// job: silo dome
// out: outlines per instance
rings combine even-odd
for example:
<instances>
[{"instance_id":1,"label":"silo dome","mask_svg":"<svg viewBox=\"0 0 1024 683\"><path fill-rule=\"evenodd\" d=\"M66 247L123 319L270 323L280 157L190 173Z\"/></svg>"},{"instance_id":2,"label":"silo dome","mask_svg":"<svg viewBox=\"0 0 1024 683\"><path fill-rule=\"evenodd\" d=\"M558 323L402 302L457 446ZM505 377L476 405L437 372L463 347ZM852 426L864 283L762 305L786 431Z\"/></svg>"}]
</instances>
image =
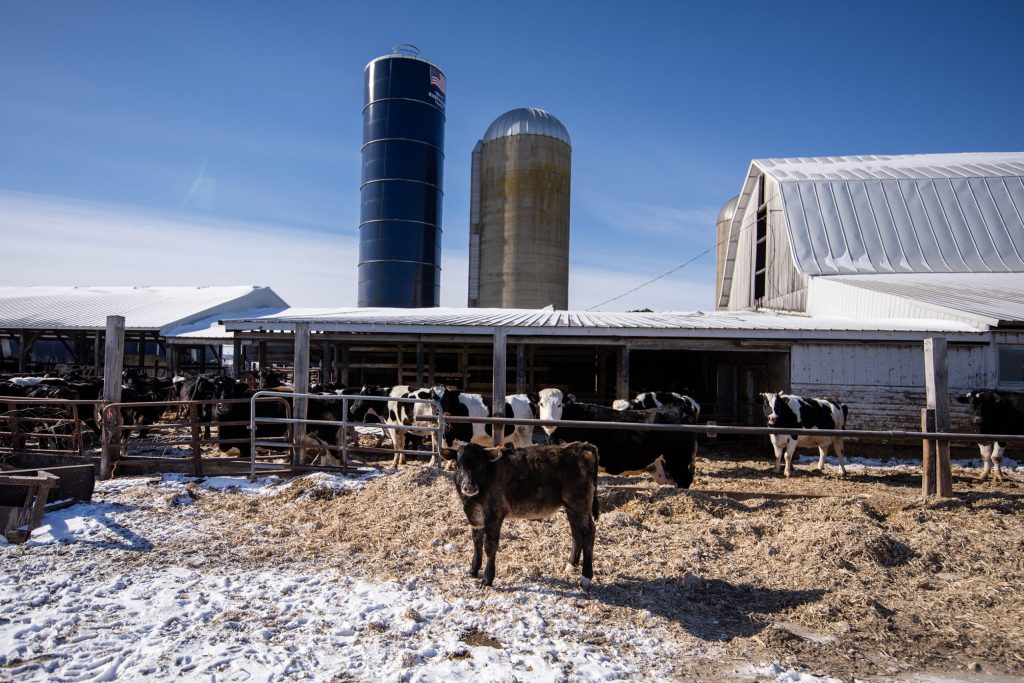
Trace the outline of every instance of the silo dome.
<instances>
[{"instance_id":1,"label":"silo dome","mask_svg":"<svg viewBox=\"0 0 1024 683\"><path fill-rule=\"evenodd\" d=\"M725 222L731 222L734 217L739 198L739 194L724 204L719 213L716 221L716 225Z\"/></svg>"},{"instance_id":2,"label":"silo dome","mask_svg":"<svg viewBox=\"0 0 1024 683\"><path fill-rule=\"evenodd\" d=\"M519 108L504 113L492 122L481 139L484 144L503 137L528 134L550 137L561 141L571 146L571 141L567 130L558 118L542 109L534 108Z\"/></svg>"}]
</instances>

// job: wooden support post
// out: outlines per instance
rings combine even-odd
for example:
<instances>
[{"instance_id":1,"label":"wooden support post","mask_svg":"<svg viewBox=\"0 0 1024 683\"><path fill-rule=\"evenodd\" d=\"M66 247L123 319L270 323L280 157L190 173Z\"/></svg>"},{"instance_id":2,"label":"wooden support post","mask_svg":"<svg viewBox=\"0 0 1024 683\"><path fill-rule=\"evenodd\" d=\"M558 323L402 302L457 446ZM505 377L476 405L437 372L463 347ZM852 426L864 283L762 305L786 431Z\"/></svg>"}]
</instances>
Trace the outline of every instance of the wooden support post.
<instances>
[{"instance_id":1,"label":"wooden support post","mask_svg":"<svg viewBox=\"0 0 1024 683\"><path fill-rule=\"evenodd\" d=\"M267 346L266 342L262 340L258 342L258 358L257 358L259 369L260 371L267 369Z\"/></svg>"},{"instance_id":2,"label":"wooden support post","mask_svg":"<svg viewBox=\"0 0 1024 683\"><path fill-rule=\"evenodd\" d=\"M628 346L623 346L620 351L618 356L617 379L617 386L618 394L616 398L620 398L630 400L630 384L629 380L630 370L630 350Z\"/></svg>"},{"instance_id":3,"label":"wooden support post","mask_svg":"<svg viewBox=\"0 0 1024 683\"><path fill-rule=\"evenodd\" d=\"M340 370L339 375L341 383L346 386L349 386L351 379L349 368L350 358L349 350L347 346L342 346L340 350Z\"/></svg>"},{"instance_id":4,"label":"wooden support post","mask_svg":"<svg viewBox=\"0 0 1024 683\"><path fill-rule=\"evenodd\" d=\"M26 367L28 356L28 333L23 330L19 334L19 353L18 372L22 373L26 372Z\"/></svg>"},{"instance_id":5,"label":"wooden support post","mask_svg":"<svg viewBox=\"0 0 1024 683\"><path fill-rule=\"evenodd\" d=\"M321 345L320 368L320 384L327 384L329 381L330 367L329 359L330 361L330 345L328 341L324 340Z\"/></svg>"},{"instance_id":6,"label":"wooden support post","mask_svg":"<svg viewBox=\"0 0 1024 683\"><path fill-rule=\"evenodd\" d=\"M516 344L516 393L524 393L527 391L526 386L527 377L526 372L526 346L522 343Z\"/></svg>"},{"instance_id":7,"label":"wooden support post","mask_svg":"<svg viewBox=\"0 0 1024 683\"><path fill-rule=\"evenodd\" d=\"M947 356L947 347L945 337L925 338L924 345L925 361L926 409L934 412L934 432L949 432L950 425ZM925 456L930 449L932 453L931 462L923 463L925 468L930 467L923 479L922 488L925 497L934 493L938 498L952 496L952 484L950 458L950 445L948 441L933 441L930 447L926 446Z\"/></svg>"},{"instance_id":8,"label":"wooden support post","mask_svg":"<svg viewBox=\"0 0 1024 683\"><path fill-rule=\"evenodd\" d=\"M293 383L295 395L293 410L293 418L304 421L307 417L307 399L299 395L309 393L309 363L310 329L308 322L297 322L295 326L295 338L293 368ZM296 446L293 450L292 464L296 466L304 464L305 449L301 445L305 441L306 427L305 422L294 423L293 434L293 442Z\"/></svg>"},{"instance_id":9,"label":"wooden support post","mask_svg":"<svg viewBox=\"0 0 1024 683\"><path fill-rule=\"evenodd\" d=\"M504 417L504 407L506 391L506 374L507 370L506 359L507 335L509 330L496 327L493 331L492 417ZM495 445L501 445L504 427L496 425L493 431Z\"/></svg>"},{"instance_id":10,"label":"wooden support post","mask_svg":"<svg viewBox=\"0 0 1024 683\"><path fill-rule=\"evenodd\" d=\"M101 348L104 346L101 338L101 332L97 331L94 334L94 344L93 348L94 356L94 376L99 377L101 372Z\"/></svg>"},{"instance_id":11,"label":"wooden support post","mask_svg":"<svg viewBox=\"0 0 1024 683\"><path fill-rule=\"evenodd\" d=\"M239 379L241 375L241 369L244 365L243 349L242 340L236 337L233 341L232 372L232 378Z\"/></svg>"},{"instance_id":12,"label":"wooden support post","mask_svg":"<svg viewBox=\"0 0 1024 683\"><path fill-rule=\"evenodd\" d=\"M124 349L124 316L107 316L106 327L106 341L104 363L103 405L120 402ZM112 475L114 461L120 456L121 440L121 416L119 410L115 410L109 418L104 410L102 422L103 442L100 467L100 479L109 479Z\"/></svg>"},{"instance_id":13,"label":"wooden support post","mask_svg":"<svg viewBox=\"0 0 1024 683\"><path fill-rule=\"evenodd\" d=\"M189 421L191 433L190 437L193 462L193 475L197 477L203 476L201 433L202 429L200 423L198 406L193 402L189 402Z\"/></svg>"},{"instance_id":14,"label":"wooden support post","mask_svg":"<svg viewBox=\"0 0 1024 683\"><path fill-rule=\"evenodd\" d=\"M145 355L146 335L144 331L139 331L137 355L138 366L143 373L145 370Z\"/></svg>"},{"instance_id":15,"label":"wooden support post","mask_svg":"<svg viewBox=\"0 0 1024 683\"><path fill-rule=\"evenodd\" d=\"M424 345L422 341L417 341L416 346L416 378L415 382L417 387L424 387Z\"/></svg>"}]
</instances>

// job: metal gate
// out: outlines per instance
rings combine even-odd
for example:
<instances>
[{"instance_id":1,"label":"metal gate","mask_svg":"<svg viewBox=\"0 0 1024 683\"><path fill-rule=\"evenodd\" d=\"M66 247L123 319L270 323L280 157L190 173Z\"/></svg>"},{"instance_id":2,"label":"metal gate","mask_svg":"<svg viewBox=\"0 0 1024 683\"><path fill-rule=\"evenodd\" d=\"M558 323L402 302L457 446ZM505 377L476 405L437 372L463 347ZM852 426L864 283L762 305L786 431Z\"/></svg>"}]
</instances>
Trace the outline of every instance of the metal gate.
<instances>
[{"instance_id":1,"label":"metal gate","mask_svg":"<svg viewBox=\"0 0 1024 683\"><path fill-rule=\"evenodd\" d=\"M445 428L445 419L438 401L431 399L399 398L395 397L334 394L300 394L261 389L250 398L250 477L255 478L257 460L279 458L285 455L256 456L256 446L268 449L285 449L291 452L291 469L329 471L347 471L350 452L418 455L438 457ZM360 422L348 420L352 400L428 405L429 409L418 422L410 425ZM343 419L339 420L323 420L294 416L300 413L294 408L292 417L259 416L255 408L257 398L272 397L296 399L303 401L337 401L341 403ZM360 447L357 440L354 446L349 444L349 436L357 436L356 427L380 428L394 440L396 431L432 434L434 448L428 451L404 448L405 444L394 444L392 449ZM321 443L314 448L339 452L341 466L313 465L304 462L304 452L309 447L304 438L310 425L337 427L338 437L335 444ZM265 438L259 434L259 425L291 425L290 435Z\"/></svg>"}]
</instances>

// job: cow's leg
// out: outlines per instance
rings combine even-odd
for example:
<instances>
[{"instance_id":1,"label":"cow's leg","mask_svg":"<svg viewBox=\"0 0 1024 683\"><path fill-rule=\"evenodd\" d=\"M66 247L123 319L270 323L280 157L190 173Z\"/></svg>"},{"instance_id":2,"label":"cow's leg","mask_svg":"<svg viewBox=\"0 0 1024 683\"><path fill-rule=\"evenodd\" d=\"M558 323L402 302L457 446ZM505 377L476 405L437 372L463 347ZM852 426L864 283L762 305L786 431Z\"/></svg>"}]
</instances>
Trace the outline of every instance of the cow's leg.
<instances>
[{"instance_id":1,"label":"cow's leg","mask_svg":"<svg viewBox=\"0 0 1024 683\"><path fill-rule=\"evenodd\" d=\"M572 547L568 562L565 568L566 573L572 574L578 569L579 563L583 548L583 529L581 525L579 512L573 512L567 507L565 510L571 533L572 539Z\"/></svg>"},{"instance_id":2,"label":"cow's leg","mask_svg":"<svg viewBox=\"0 0 1024 683\"><path fill-rule=\"evenodd\" d=\"M774 471L777 475L780 472L782 457L784 443L780 443L781 437L775 435L771 435L770 438L773 448L775 452L776 460Z\"/></svg>"},{"instance_id":3,"label":"cow's leg","mask_svg":"<svg viewBox=\"0 0 1024 683\"><path fill-rule=\"evenodd\" d=\"M405 444L405 431L393 428L390 430L394 453L392 467L395 468L405 465L405 455L403 451Z\"/></svg>"},{"instance_id":4,"label":"cow's leg","mask_svg":"<svg viewBox=\"0 0 1024 683\"><path fill-rule=\"evenodd\" d=\"M845 458L843 441L841 437L833 438L833 446L836 452L839 464L839 467L841 476L846 476L847 473L845 469Z\"/></svg>"},{"instance_id":5,"label":"cow's leg","mask_svg":"<svg viewBox=\"0 0 1024 683\"><path fill-rule=\"evenodd\" d=\"M789 478L792 474L792 459L797 447L797 437L791 437L786 447L785 456L785 465L784 476Z\"/></svg>"},{"instance_id":6,"label":"cow's leg","mask_svg":"<svg viewBox=\"0 0 1024 683\"><path fill-rule=\"evenodd\" d=\"M817 468L817 471L823 473L825 470L825 464L827 455L829 448L828 444L818 446L819 454L819 460Z\"/></svg>"},{"instance_id":7,"label":"cow's leg","mask_svg":"<svg viewBox=\"0 0 1024 683\"><path fill-rule=\"evenodd\" d=\"M432 452L431 457L428 465L433 468L438 468L442 467L442 462L440 457L438 440L436 432L431 432L430 437Z\"/></svg>"},{"instance_id":8,"label":"cow's leg","mask_svg":"<svg viewBox=\"0 0 1024 683\"><path fill-rule=\"evenodd\" d=\"M590 510L590 505L587 508L581 511L580 520L582 528L583 562L582 571L581 586L585 589L591 585L593 577L593 549L596 533L595 523Z\"/></svg>"},{"instance_id":9,"label":"cow's leg","mask_svg":"<svg viewBox=\"0 0 1024 683\"><path fill-rule=\"evenodd\" d=\"M990 460L993 450L994 443L979 443L979 447L981 455L983 467L978 480L984 481L988 476L990 469Z\"/></svg>"},{"instance_id":10,"label":"cow's leg","mask_svg":"<svg viewBox=\"0 0 1024 683\"><path fill-rule=\"evenodd\" d=\"M1002 482L1003 480L1001 468L1001 463L1005 446L997 442L994 442L991 458L994 470L994 481L998 482Z\"/></svg>"},{"instance_id":11,"label":"cow's leg","mask_svg":"<svg viewBox=\"0 0 1024 683\"><path fill-rule=\"evenodd\" d=\"M504 519L499 518L496 520L486 520L483 532L483 545L486 556L486 564L484 570L483 585L488 586L492 586L495 573L495 568L496 554L499 544L501 527Z\"/></svg>"},{"instance_id":12,"label":"cow's leg","mask_svg":"<svg viewBox=\"0 0 1024 683\"><path fill-rule=\"evenodd\" d=\"M474 549L473 558L470 569L470 576L474 578L478 577L480 568L482 564L482 553L484 537L484 532L482 528L473 527L472 534Z\"/></svg>"}]
</instances>

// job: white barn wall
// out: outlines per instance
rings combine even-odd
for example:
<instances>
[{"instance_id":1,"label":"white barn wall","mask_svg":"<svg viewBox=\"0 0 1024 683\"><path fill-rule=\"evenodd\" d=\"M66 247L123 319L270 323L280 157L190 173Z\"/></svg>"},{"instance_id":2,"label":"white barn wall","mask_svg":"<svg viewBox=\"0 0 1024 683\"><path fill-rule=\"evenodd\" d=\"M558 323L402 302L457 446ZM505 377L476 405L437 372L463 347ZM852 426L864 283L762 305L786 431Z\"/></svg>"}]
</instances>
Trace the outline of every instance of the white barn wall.
<instances>
[{"instance_id":1,"label":"white barn wall","mask_svg":"<svg viewBox=\"0 0 1024 683\"><path fill-rule=\"evenodd\" d=\"M872 343L801 343L793 345L791 352L791 391L802 396L836 396L850 408L848 429L915 430L920 429L920 411L925 405L924 351L922 344ZM966 407L954 401L955 395L966 389L981 386L993 386L994 377L990 357L990 346L986 344L971 345L951 344L948 348L948 358L951 420L954 430L967 430L968 413Z\"/></svg>"}]
</instances>

